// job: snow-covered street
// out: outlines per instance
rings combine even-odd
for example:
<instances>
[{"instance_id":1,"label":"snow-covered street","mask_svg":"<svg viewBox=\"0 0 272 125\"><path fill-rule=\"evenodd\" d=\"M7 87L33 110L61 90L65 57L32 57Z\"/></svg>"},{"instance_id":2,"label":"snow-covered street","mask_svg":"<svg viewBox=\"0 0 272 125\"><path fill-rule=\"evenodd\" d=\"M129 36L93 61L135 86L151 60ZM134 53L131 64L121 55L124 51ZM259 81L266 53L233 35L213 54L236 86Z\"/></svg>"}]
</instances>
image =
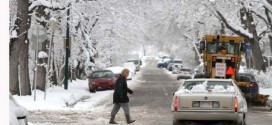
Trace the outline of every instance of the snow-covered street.
<instances>
[{"instance_id":1,"label":"snow-covered street","mask_svg":"<svg viewBox=\"0 0 272 125\"><path fill-rule=\"evenodd\" d=\"M112 96L113 90L98 91L95 93L90 93L88 90L87 80L77 80L69 84L69 89L65 90L61 87L49 88L45 101L44 98L44 93L40 91L37 92L37 100L33 101L33 96L14 96L18 102L29 110L29 117L30 115L29 124L32 125L97 125L108 124L112 107ZM176 80L176 75L164 69L159 69L155 67L155 62L149 59L143 66L140 71L132 78L134 79L128 81L129 88L131 88L135 93L130 96L130 109L132 118L136 119L135 125L165 125L172 124L172 116L170 109L172 94L179 86L182 80ZM250 112L248 122L251 123L261 123L272 115L269 111L264 108L259 109L253 108ZM116 121L120 124L126 124L122 108L116 117ZM260 89L260 93L272 95L272 89L264 89ZM257 117L260 113L265 114L258 120L251 120ZM75 106L66 106L71 104Z\"/></svg>"}]
</instances>

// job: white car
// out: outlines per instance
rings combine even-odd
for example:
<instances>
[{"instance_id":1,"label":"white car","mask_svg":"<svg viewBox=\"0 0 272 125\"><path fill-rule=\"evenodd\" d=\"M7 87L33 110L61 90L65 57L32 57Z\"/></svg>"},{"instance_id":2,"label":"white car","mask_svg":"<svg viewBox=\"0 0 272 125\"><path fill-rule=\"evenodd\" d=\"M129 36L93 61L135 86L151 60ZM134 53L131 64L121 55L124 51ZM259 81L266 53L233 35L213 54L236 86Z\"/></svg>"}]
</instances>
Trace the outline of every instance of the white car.
<instances>
[{"instance_id":1,"label":"white car","mask_svg":"<svg viewBox=\"0 0 272 125\"><path fill-rule=\"evenodd\" d=\"M178 71L177 76L177 80L182 79L192 79L193 75L193 73L191 69L187 68L182 68Z\"/></svg>"},{"instance_id":2,"label":"white car","mask_svg":"<svg viewBox=\"0 0 272 125\"><path fill-rule=\"evenodd\" d=\"M131 59L127 61L127 63L130 62L134 63L135 67L136 67L136 71L139 71L140 69L141 64L141 60L139 59Z\"/></svg>"},{"instance_id":3,"label":"white car","mask_svg":"<svg viewBox=\"0 0 272 125\"><path fill-rule=\"evenodd\" d=\"M124 64L123 62L123 67L129 69L130 73L129 71L129 77L128 75L127 79L131 80L133 75L136 73L136 67L134 63L132 62L125 62Z\"/></svg>"},{"instance_id":4,"label":"white car","mask_svg":"<svg viewBox=\"0 0 272 125\"><path fill-rule=\"evenodd\" d=\"M175 63L172 67L172 72L173 74L177 74L183 66L182 64Z\"/></svg>"},{"instance_id":5,"label":"white car","mask_svg":"<svg viewBox=\"0 0 272 125\"><path fill-rule=\"evenodd\" d=\"M192 121L225 121L237 124L238 125L246 125L247 108L247 104L245 99L242 93L235 83L232 79L190 79L182 83L178 90L174 94L172 103L171 108L172 113L173 111L173 125L180 124L187 120Z\"/></svg>"}]
</instances>

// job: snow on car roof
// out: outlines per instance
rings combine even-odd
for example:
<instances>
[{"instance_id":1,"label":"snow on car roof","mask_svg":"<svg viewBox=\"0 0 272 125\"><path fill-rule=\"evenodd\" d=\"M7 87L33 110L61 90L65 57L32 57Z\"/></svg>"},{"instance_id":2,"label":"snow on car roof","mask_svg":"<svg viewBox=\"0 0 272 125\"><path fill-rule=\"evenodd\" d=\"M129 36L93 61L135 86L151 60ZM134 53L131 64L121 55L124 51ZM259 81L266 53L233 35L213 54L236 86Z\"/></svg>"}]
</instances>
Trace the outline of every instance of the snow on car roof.
<instances>
[{"instance_id":1,"label":"snow on car roof","mask_svg":"<svg viewBox=\"0 0 272 125\"><path fill-rule=\"evenodd\" d=\"M189 79L185 81L207 81L205 80L210 81L232 81L232 79L208 79L201 78L197 79Z\"/></svg>"},{"instance_id":2,"label":"snow on car roof","mask_svg":"<svg viewBox=\"0 0 272 125\"><path fill-rule=\"evenodd\" d=\"M204 93L208 92L223 93L231 93L235 92L235 90L234 86L230 85L216 84L210 84L209 81L213 81L218 82L216 81L228 82L232 80L230 79L195 79L191 80L187 80L184 82L188 81L190 84L184 85L185 83L181 86L177 92L177 94L188 93ZM191 84L192 81L197 81L201 82L197 84L195 83Z\"/></svg>"},{"instance_id":3,"label":"snow on car roof","mask_svg":"<svg viewBox=\"0 0 272 125\"><path fill-rule=\"evenodd\" d=\"M105 69L110 70L115 74L121 74L121 73L124 68L124 67L119 66L115 66L113 67L109 67Z\"/></svg>"}]
</instances>

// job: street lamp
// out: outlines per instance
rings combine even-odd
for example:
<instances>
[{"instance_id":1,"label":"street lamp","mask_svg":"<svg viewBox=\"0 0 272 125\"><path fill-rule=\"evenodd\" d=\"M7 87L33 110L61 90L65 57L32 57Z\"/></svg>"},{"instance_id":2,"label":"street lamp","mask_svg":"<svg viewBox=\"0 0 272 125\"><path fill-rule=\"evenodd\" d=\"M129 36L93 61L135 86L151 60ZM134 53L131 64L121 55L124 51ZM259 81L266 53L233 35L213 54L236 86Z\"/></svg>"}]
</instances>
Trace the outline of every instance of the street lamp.
<instances>
[{"instance_id":1,"label":"street lamp","mask_svg":"<svg viewBox=\"0 0 272 125\"><path fill-rule=\"evenodd\" d=\"M49 74L50 70L50 65L52 69L52 64L50 64L51 60L52 43L53 42L54 32L58 27L58 23L56 19L53 17L52 16L49 20L49 28L51 31L51 39L49 43L49 52L47 66L48 64L47 69L47 78L48 82L50 82L50 78ZM47 81L45 84L45 87L44 100L46 99Z\"/></svg>"}]
</instances>

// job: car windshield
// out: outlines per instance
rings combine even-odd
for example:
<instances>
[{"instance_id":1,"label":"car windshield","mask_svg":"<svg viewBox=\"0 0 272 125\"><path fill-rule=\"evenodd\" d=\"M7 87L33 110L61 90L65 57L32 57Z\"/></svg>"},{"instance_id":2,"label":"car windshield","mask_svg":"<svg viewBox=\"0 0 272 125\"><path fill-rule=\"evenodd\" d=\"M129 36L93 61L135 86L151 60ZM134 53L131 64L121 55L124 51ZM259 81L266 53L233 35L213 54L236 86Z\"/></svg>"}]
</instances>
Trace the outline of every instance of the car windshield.
<instances>
[{"instance_id":1,"label":"car windshield","mask_svg":"<svg viewBox=\"0 0 272 125\"><path fill-rule=\"evenodd\" d=\"M139 63L139 61L137 60L129 60L126 62L133 62L135 65Z\"/></svg>"},{"instance_id":2,"label":"car windshield","mask_svg":"<svg viewBox=\"0 0 272 125\"><path fill-rule=\"evenodd\" d=\"M234 89L233 83L230 81L212 81L205 80L201 81L185 81L183 85L182 85L180 89L186 90L184 91L186 92L190 92L188 93L195 92L235 92Z\"/></svg>"},{"instance_id":3,"label":"car windshield","mask_svg":"<svg viewBox=\"0 0 272 125\"><path fill-rule=\"evenodd\" d=\"M181 64L183 62L180 60L174 60L174 63L178 63Z\"/></svg>"},{"instance_id":4,"label":"car windshield","mask_svg":"<svg viewBox=\"0 0 272 125\"><path fill-rule=\"evenodd\" d=\"M207 52L210 53L214 54L220 52L221 52L221 50L225 49L227 54L237 54L239 45L238 43L230 43L232 42L228 43L224 43L218 42L220 43L214 42L208 42L207 45Z\"/></svg>"},{"instance_id":5,"label":"car windshield","mask_svg":"<svg viewBox=\"0 0 272 125\"><path fill-rule=\"evenodd\" d=\"M183 66L181 65L175 65L176 68L181 68Z\"/></svg>"},{"instance_id":6,"label":"car windshield","mask_svg":"<svg viewBox=\"0 0 272 125\"><path fill-rule=\"evenodd\" d=\"M113 77L113 73L109 71L96 71L98 72L93 72L92 76L90 77L93 78L109 78Z\"/></svg>"},{"instance_id":7,"label":"car windshield","mask_svg":"<svg viewBox=\"0 0 272 125\"><path fill-rule=\"evenodd\" d=\"M189 69L182 69L179 71L191 72L191 70Z\"/></svg>"}]
</instances>

